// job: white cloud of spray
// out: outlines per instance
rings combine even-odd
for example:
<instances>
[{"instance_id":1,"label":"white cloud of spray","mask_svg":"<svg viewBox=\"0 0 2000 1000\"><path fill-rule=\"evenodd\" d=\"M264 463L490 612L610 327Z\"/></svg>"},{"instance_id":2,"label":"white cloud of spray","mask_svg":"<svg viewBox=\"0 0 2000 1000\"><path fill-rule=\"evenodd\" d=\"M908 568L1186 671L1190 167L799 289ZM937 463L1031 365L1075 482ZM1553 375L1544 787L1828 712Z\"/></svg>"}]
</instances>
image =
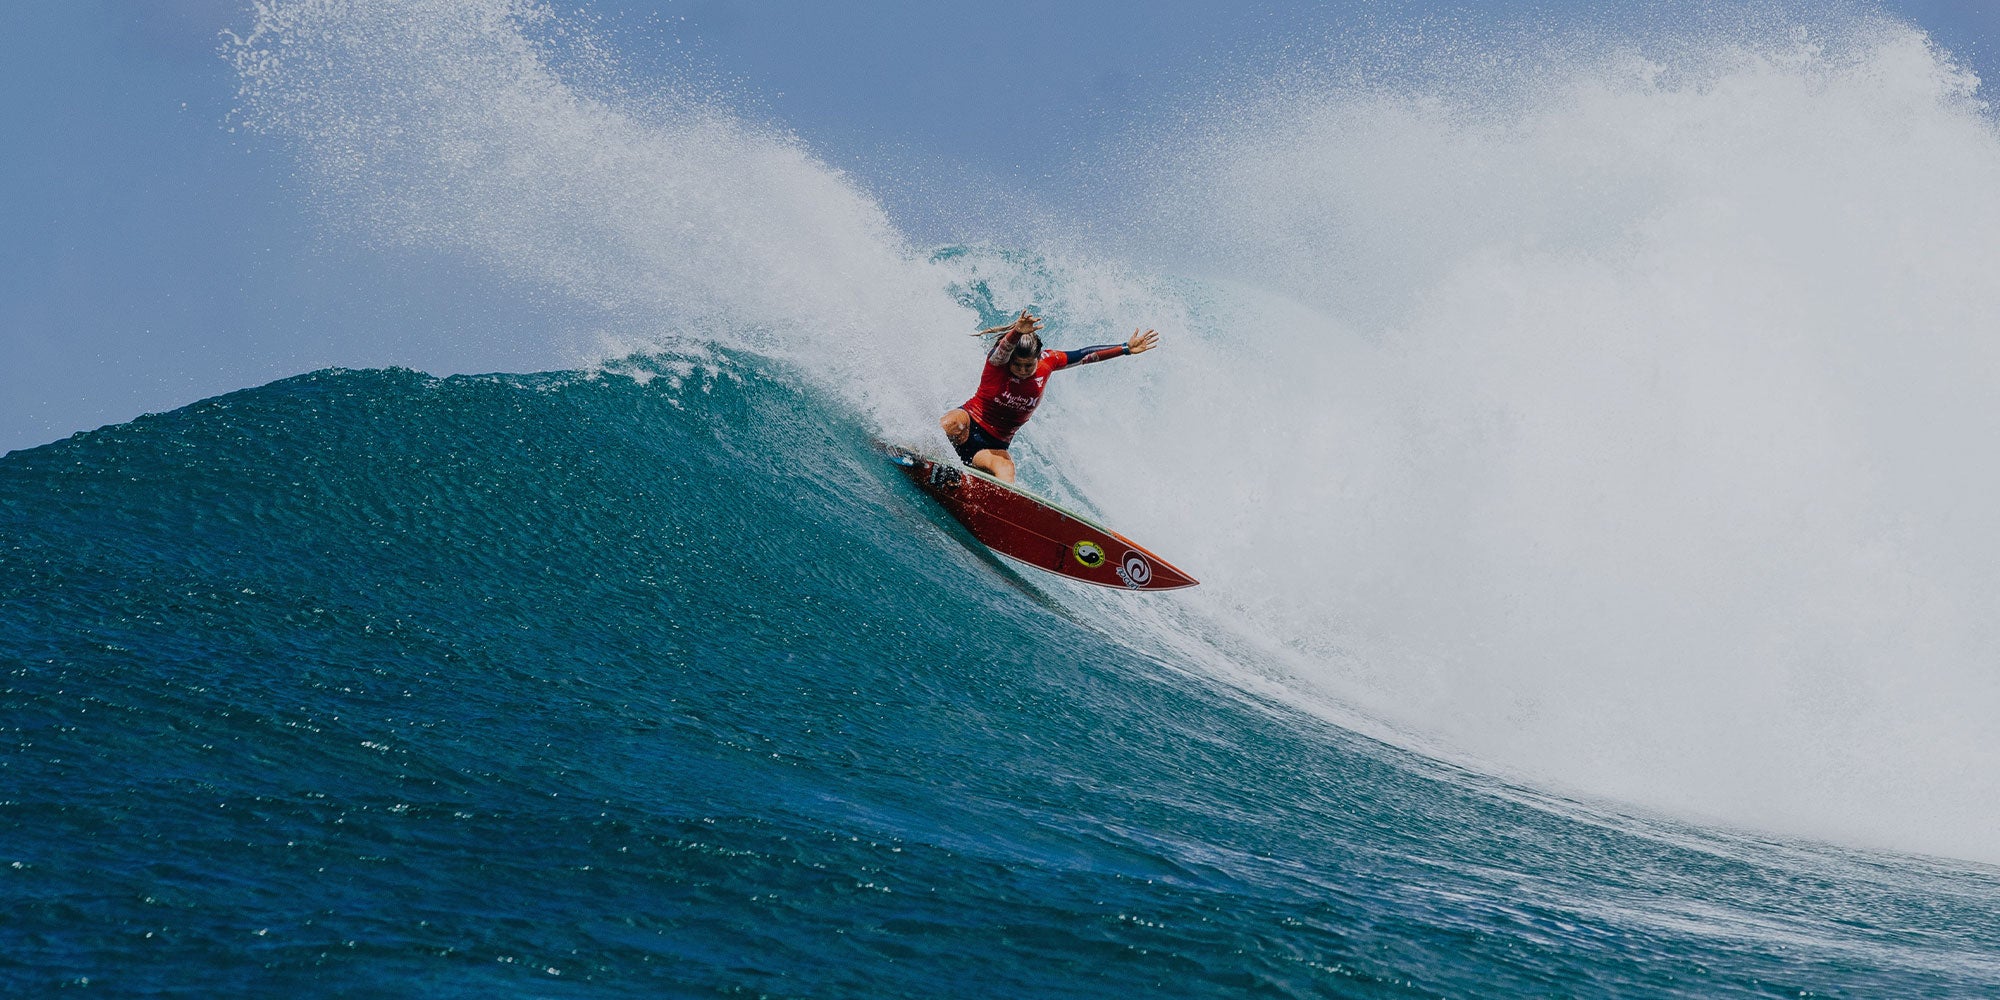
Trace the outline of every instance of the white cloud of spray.
<instances>
[{"instance_id":1,"label":"white cloud of spray","mask_svg":"<svg viewBox=\"0 0 2000 1000\"><path fill-rule=\"evenodd\" d=\"M1153 147L1178 150L1121 210L1150 217L1131 242L1158 263L1248 286L1213 336L1248 350L1170 388L1178 405L1150 417L1148 433L1175 443L1185 536L1230 616L1285 642L1316 686L1497 766L1595 793L1746 825L1902 848L2000 860L2000 546L2000 281L2000 139L1970 77L1905 25L1856 21L1776 37L1678 40L1667 57L1595 43L1403 84L1297 82L1233 103Z\"/></svg>"},{"instance_id":2,"label":"white cloud of spray","mask_svg":"<svg viewBox=\"0 0 2000 1000\"><path fill-rule=\"evenodd\" d=\"M635 91L586 22L559 17L531 0L259 0L252 23L228 47L240 77L242 125L295 147L299 177L329 222L373 244L448 253L491 267L535 293L587 307L597 342L553 335L544 358L547 365L586 363L649 347L704 342L758 350L841 381L876 348L903 349L917 369L942 370L952 344L934 331L966 329L974 319L944 293L944 278L912 253L873 199L781 131L754 126L690 87L664 83ZM898 397L893 411L907 422L915 401Z\"/></svg>"}]
</instances>

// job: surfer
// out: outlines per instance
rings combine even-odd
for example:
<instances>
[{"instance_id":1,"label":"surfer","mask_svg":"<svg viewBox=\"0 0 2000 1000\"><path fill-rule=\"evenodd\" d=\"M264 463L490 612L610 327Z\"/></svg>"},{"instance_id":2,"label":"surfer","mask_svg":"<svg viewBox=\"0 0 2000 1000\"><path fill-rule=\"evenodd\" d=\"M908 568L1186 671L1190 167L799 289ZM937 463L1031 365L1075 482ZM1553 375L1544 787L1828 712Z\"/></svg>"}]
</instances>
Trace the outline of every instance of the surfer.
<instances>
[{"instance_id":1,"label":"surfer","mask_svg":"<svg viewBox=\"0 0 2000 1000\"><path fill-rule=\"evenodd\" d=\"M1153 330L1136 331L1125 343L1066 350L1044 350L1039 337L1041 320L1024 309L1012 323L983 330L980 334L1001 333L987 357L977 392L964 404L947 412L939 423L962 461L1009 484L1015 480L1015 466L1007 450L1012 438L1039 405L1049 376L1058 370L1149 350L1157 345L1159 335Z\"/></svg>"}]
</instances>

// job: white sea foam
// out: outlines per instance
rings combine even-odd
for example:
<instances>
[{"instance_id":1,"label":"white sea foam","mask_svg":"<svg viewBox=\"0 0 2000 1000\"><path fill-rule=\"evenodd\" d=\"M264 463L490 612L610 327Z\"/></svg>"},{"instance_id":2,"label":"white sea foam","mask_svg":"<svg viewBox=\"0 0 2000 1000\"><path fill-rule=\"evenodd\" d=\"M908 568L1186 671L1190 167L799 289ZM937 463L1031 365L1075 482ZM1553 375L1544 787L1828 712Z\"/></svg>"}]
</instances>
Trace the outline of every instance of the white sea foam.
<instances>
[{"instance_id":1,"label":"white sea foam","mask_svg":"<svg viewBox=\"0 0 2000 1000\"><path fill-rule=\"evenodd\" d=\"M608 354L694 338L761 351L818 375L896 437L932 435L934 414L970 389L969 314L946 287L984 279L1001 306L1037 301L1057 320L1056 345L1120 339L1139 323L1167 333L1161 352L1063 376L1021 447L1031 478L1093 503L1206 581L1172 603L1091 605L1154 624L1166 642L1274 652L1259 684L1342 700L1505 772L1694 816L1892 847L2000 860L2000 532L1996 316L2000 316L2000 142L1968 76L1913 29L1885 22L1487 54L1473 69L1412 74L1341 62L1213 106L1148 148L1179 150L1144 177L1115 178L1101 194L1118 254L1045 246L1035 262L977 253L929 264L862 189L792 140L666 83L631 84L578 27L526 2L266 0L237 48L247 124L292 143L315 196L370 240L459 254L584 307Z\"/></svg>"},{"instance_id":2,"label":"white sea foam","mask_svg":"<svg viewBox=\"0 0 2000 1000\"><path fill-rule=\"evenodd\" d=\"M1216 343L1198 372L1167 364L1144 432L1170 443L1099 467L1089 489L1118 507L1144 508L1142 492L1172 497L1185 513L1161 529L1206 573L1217 611L1284 640L1317 685L1496 765L1581 790L1762 828L1995 860L2000 851L2000 507L1989 500L2000 487L2000 336L2000 139L1970 76L1906 25L1864 21L1761 38L1680 39L1660 58L1630 44L1526 54L1512 80L1480 69L1474 92L1447 73L1416 85L1291 83L1154 144L1186 153L1134 187L1150 219L1129 245L1166 247L1157 264L1254 287L1212 324Z\"/></svg>"}]
</instances>

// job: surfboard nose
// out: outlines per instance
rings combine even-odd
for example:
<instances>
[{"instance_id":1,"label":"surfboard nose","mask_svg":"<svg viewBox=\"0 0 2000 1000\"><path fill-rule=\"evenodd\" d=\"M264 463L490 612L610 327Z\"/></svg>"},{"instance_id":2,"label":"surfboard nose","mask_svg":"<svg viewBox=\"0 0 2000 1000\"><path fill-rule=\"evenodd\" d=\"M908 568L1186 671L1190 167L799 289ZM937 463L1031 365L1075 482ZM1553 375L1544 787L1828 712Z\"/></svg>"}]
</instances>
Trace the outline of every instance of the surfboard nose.
<instances>
[{"instance_id":1,"label":"surfboard nose","mask_svg":"<svg viewBox=\"0 0 2000 1000\"><path fill-rule=\"evenodd\" d=\"M1128 543L1128 549L1117 568L1118 579L1130 588L1149 591L1172 590L1195 586L1199 583L1190 575L1143 549Z\"/></svg>"}]
</instances>

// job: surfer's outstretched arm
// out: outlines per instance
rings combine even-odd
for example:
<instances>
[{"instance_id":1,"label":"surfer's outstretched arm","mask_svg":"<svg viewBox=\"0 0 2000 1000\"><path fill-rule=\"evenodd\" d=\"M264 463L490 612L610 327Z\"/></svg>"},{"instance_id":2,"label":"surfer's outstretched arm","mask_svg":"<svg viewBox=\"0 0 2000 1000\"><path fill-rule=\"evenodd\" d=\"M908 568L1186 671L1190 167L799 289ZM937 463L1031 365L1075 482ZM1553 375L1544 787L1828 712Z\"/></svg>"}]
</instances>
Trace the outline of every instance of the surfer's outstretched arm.
<instances>
[{"instance_id":1,"label":"surfer's outstretched arm","mask_svg":"<svg viewBox=\"0 0 2000 1000\"><path fill-rule=\"evenodd\" d=\"M1158 335L1154 330L1148 329L1143 332L1136 330L1126 343L1088 347L1062 352L1066 357L1065 367L1072 367L1127 355L1142 353L1158 345Z\"/></svg>"}]
</instances>

